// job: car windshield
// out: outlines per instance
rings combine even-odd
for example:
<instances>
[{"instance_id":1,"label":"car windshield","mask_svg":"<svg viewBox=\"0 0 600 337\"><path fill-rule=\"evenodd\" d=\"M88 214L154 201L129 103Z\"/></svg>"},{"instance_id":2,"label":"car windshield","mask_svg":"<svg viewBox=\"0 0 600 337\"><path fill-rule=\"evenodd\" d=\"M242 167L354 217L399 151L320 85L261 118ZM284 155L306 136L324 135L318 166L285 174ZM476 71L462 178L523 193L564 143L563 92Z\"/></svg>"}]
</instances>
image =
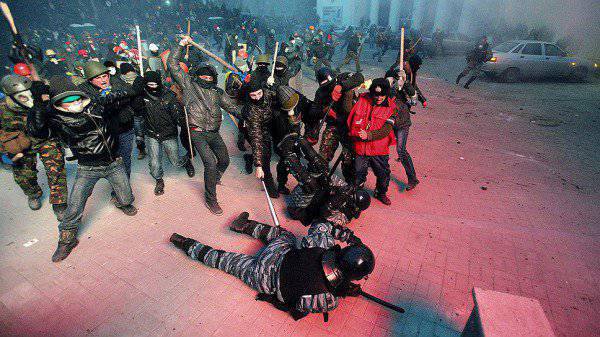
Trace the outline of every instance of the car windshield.
<instances>
[{"instance_id":1,"label":"car windshield","mask_svg":"<svg viewBox=\"0 0 600 337\"><path fill-rule=\"evenodd\" d=\"M518 45L518 43L516 42L505 42L503 43L502 43L493 48L494 51L503 52L508 52Z\"/></svg>"}]
</instances>

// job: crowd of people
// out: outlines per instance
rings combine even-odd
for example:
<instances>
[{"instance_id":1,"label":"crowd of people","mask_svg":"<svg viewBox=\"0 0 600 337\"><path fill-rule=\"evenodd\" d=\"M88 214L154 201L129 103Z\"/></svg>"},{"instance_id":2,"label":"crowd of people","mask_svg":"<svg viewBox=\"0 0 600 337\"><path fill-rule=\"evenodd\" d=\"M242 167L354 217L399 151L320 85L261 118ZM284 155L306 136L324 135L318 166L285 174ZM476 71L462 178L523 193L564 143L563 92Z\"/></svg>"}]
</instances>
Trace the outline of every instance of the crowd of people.
<instances>
[{"instance_id":1,"label":"crowd of people","mask_svg":"<svg viewBox=\"0 0 600 337\"><path fill-rule=\"evenodd\" d=\"M211 214L222 215L217 188L231 158L220 129L225 115L238 126L237 146L244 154L246 172L263 181L270 198L286 195L288 216L311 228L299 247L294 236L285 229L252 221L245 211L230 225L232 230L261 239L268 245L257 257L225 252L174 233L170 240L195 260L235 275L264 295L263 299L300 317L310 312L327 312L337 307L337 296L356 296L360 288L354 282L373 272L375 256L347 226L371 205L365 185L370 167L377 180L373 196L384 205L392 205L387 191L390 183L390 147L396 145L397 157L407 175L406 191L412 190L420 183L407 146L413 106L428 103L416 82L422 59L411 45L376 79L364 79L360 63L365 31L349 28L341 36L310 26L283 38L257 21L219 7L209 7L216 20L200 19L199 10L191 13L188 21L179 13L150 14L142 26L146 38L137 42L133 27L124 32L87 31L26 38L16 32L10 55L13 71L0 80L2 94L0 139L5 160L11 164L15 181L23 191L32 210L40 210L42 191L37 180L37 157L44 165L50 189L50 202L59 224L59 240L51 261L64 260L78 244L77 234L88 198L100 178L108 180L112 188L110 199L114 206L130 217L136 215L131 175L132 157L135 145L138 160L148 160L149 173L155 180L154 194L164 195L163 152L171 164L194 178L197 156L203 165L204 202ZM372 57L380 62L390 47L388 29L366 32L378 49ZM314 72L318 87L312 100L302 89L303 71ZM71 190L67 190L66 162L77 162L77 170ZM342 62L335 67L331 62L337 46L347 49ZM277 156L276 179L270 168L274 152ZM352 60L355 64L354 72L342 70ZM335 239L349 244L343 249L333 243ZM166 28L174 18L183 22ZM296 185L291 187L289 175L294 177ZM199 47L223 56L202 52ZM335 174L340 163L342 176ZM195 28L186 30L186 22ZM331 166L337 151L341 153Z\"/></svg>"}]
</instances>

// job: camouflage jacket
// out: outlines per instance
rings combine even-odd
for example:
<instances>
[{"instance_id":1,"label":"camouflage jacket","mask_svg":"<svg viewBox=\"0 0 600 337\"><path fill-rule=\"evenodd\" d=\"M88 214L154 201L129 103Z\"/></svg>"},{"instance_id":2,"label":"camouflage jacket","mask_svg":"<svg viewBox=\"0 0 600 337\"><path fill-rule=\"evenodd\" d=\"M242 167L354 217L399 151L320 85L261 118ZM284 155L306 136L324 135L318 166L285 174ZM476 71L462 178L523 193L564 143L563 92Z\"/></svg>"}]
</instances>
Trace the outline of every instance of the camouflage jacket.
<instances>
[{"instance_id":1,"label":"camouflage jacket","mask_svg":"<svg viewBox=\"0 0 600 337\"><path fill-rule=\"evenodd\" d=\"M25 109L18 106L12 106L6 102L2 102L0 105L0 128L5 131L9 132L20 131L26 134L27 128L27 117L28 111ZM43 139L32 137L28 135L26 136L31 140L32 146L37 145L45 141Z\"/></svg>"}]
</instances>

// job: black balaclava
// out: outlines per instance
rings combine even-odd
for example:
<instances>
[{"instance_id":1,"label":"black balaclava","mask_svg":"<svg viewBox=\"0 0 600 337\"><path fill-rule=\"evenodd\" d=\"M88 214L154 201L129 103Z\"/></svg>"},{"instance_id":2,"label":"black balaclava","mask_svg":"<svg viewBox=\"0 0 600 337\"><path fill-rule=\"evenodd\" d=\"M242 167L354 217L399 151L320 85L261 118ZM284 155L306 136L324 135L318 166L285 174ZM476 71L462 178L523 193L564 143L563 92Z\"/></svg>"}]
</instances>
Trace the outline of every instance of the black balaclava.
<instances>
[{"instance_id":1,"label":"black balaclava","mask_svg":"<svg viewBox=\"0 0 600 337\"><path fill-rule=\"evenodd\" d=\"M218 75L213 65L207 64L202 64L193 72L194 78L197 83L204 88L208 88L216 86L218 82L217 77ZM211 81L207 81L198 77L200 76L210 76L214 79Z\"/></svg>"},{"instance_id":2,"label":"black balaclava","mask_svg":"<svg viewBox=\"0 0 600 337\"><path fill-rule=\"evenodd\" d=\"M145 73L144 80L144 87L147 92L151 95L157 97L161 96L163 92L164 88L163 84L161 80L161 77L159 73L155 71L149 71ZM153 82L158 84L157 88L152 88L148 86L148 82Z\"/></svg>"}]
</instances>

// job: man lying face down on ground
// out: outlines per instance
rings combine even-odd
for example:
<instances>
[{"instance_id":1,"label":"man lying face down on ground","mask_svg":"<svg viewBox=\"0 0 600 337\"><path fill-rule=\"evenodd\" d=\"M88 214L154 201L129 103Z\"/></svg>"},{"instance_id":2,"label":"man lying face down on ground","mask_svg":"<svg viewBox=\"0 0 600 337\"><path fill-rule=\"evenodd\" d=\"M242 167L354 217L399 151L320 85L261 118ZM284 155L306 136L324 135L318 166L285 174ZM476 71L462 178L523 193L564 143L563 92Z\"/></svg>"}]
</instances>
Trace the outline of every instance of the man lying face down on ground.
<instances>
[{"instance_id":1,"label":"man lying face down on ground","mask_svg":"<svg viewBox=\"0 0 600 337\"><path fill-rule=\"evenodd\" d=\"M360 286L351 282L363 279L373 271L375 262L373 253L351 230L325 221L315 221L309 229L308 234L300 239L284 228L271 226L249 219L248 212L243 212L231 223L230 230L247 234L264 242L267 246L254 256L220 250L174 233L169 240L193 259L199 261L208 266L222 270L237 277L259 293L257 299L268 301L281 310L287 311L297 320L311 313L327 313L338 307L338 297L359 296ZM347 243L346 247L342 248L335 243L335 239Z\"/></svg>"}]
</instances>

